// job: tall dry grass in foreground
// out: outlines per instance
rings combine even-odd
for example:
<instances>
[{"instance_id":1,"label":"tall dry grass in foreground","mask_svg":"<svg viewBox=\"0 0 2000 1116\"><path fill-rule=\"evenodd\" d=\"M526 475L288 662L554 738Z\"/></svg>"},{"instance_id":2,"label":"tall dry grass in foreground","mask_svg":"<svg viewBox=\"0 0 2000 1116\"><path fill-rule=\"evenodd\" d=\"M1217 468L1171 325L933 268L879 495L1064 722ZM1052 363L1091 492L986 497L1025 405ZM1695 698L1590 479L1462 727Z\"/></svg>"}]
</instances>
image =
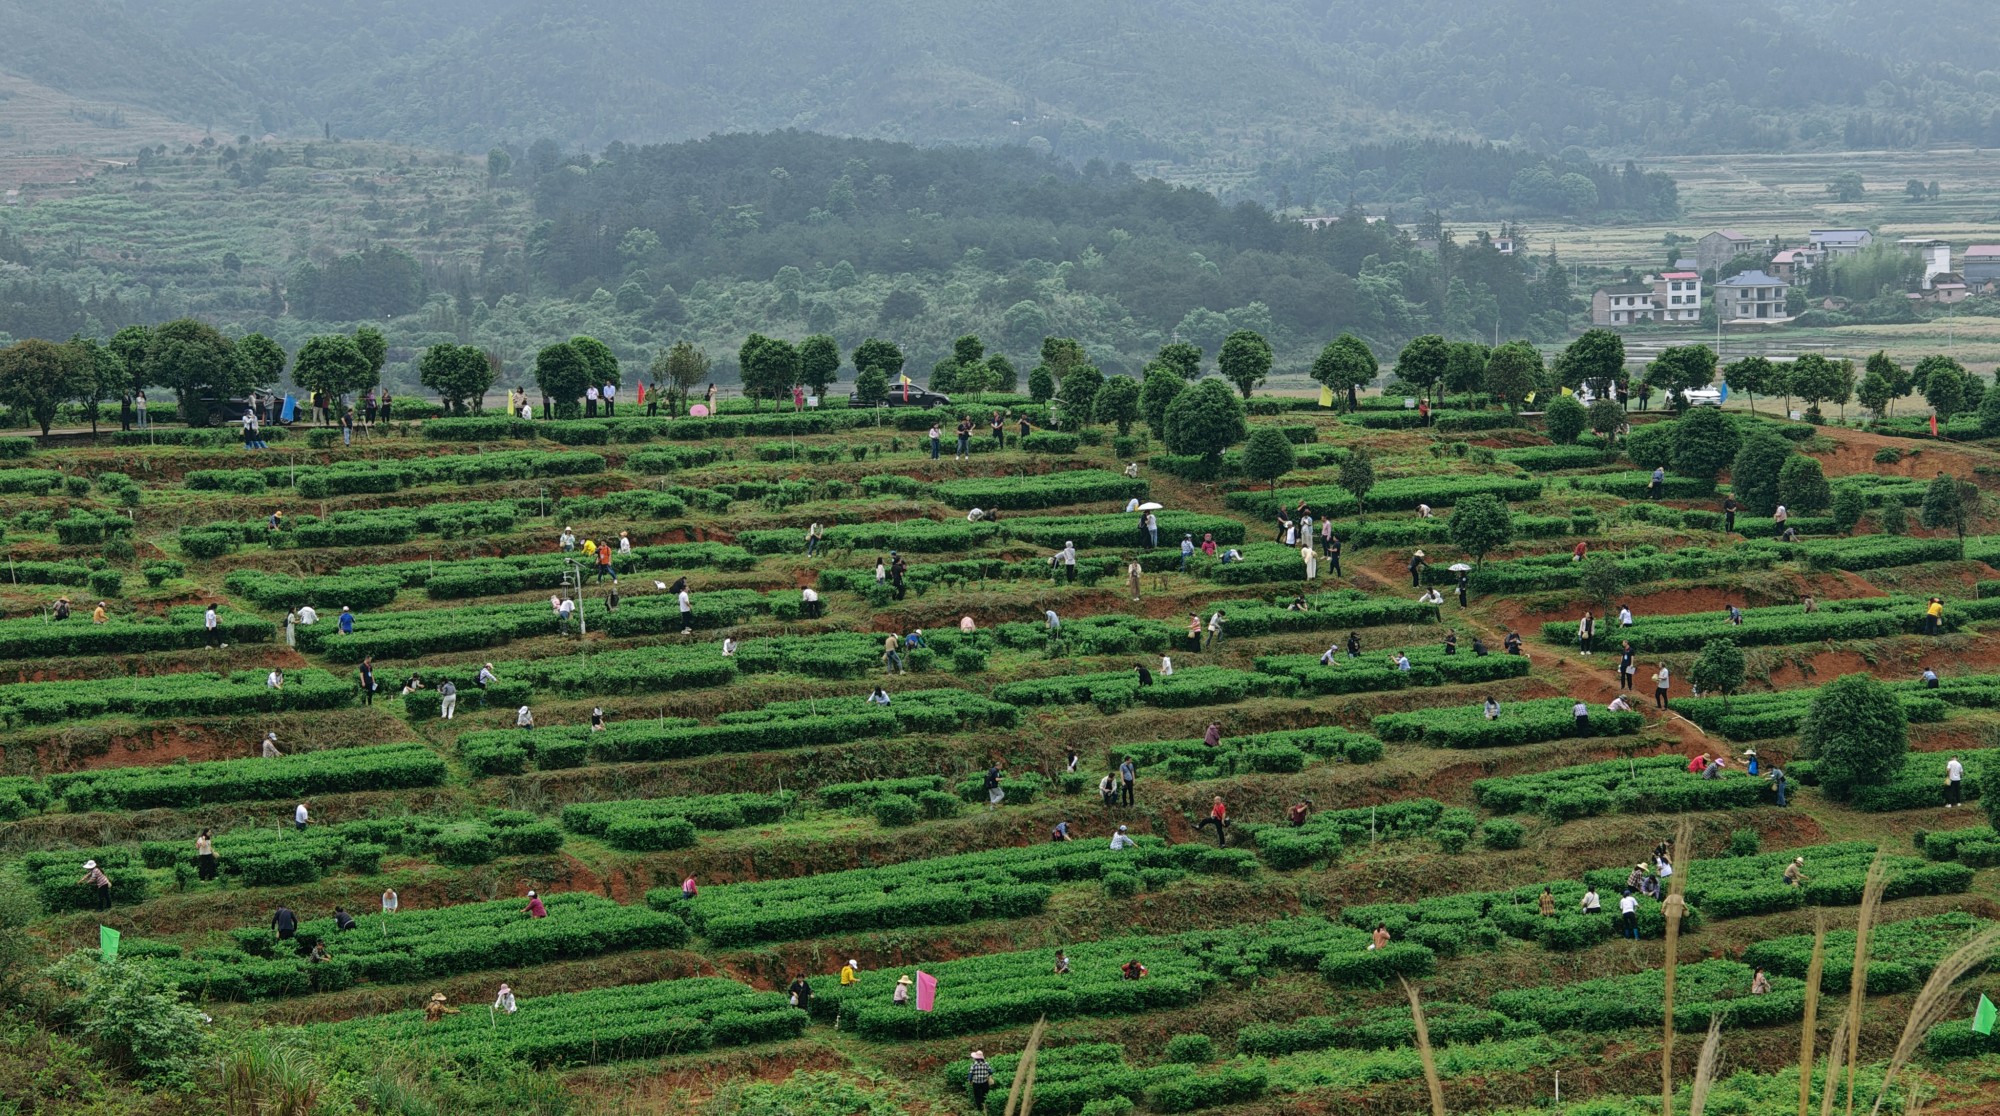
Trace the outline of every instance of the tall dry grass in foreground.
<instances>
[{"instance_id":1,"label":"tall dry grass in foreground","mask_svg":"<svg viewBox=\"0 0 2000 1116\"><path fill-rule=\"evenodd\" d=\"M2000 926L1992 926L1977 934L1939 964L1918 994L1887 1069L1872 1111L1879 1114L1895 1076L1915 1054L1925 1034L1953 1009L1956 998L1952 993L1952 985L1978 965L1986 961L2000 945Z\"/></svg>"},{"instance_id":2,"label":"tall dry grass in foreground","mask_svg":"<svg viewBox=\"0 0 2000 1116\"><path fill-rule=\"evenodd\" d=\"M1004 1116L1030 1116L1033 1104L1033 1092L1036 1073L1035 1069L1038 1052L1046 1030L1047 1020L1045 1014L1040 1017L1020 1055L1016 1071L1004 1110Z\"/></svg>"},{"instance_id":3,"label":"tall dry grass in foreground","mask_svg":"<svg viewBox=\"0 0 2000 1116\"><path fill-rule=\"evenodd\" d=\"M1676 870L1663 904L1665 919L1662 1070L1662 1116L1674 1116L1673 1070L1675 985L1679 931L1685 908L1684 894L1686 883L1686 870ZM1681 859L1683 867L1691 861L1686 852L1692 845L1692 821L1683 817L1677 822L1672 847L1672 856Z\"/></svg>"},{"instance_id":4,"label":"tall dry grass in foreground","mask_svg":"<svg viewBox=\"0 0 2000 1116\"><path fill-rule=\"evenodd\" d=\"M1415 1039L1429 1092L1433 1116L1445 1116L1445 1107L1440 1076L1437 1071L1433 1048L1429 1038L1427 1023L1416 988L1399 974L1398 978L1408 998L1412 1010L1415 1033Z\"/></svg>"},{"instance_id":5,"label":"tall dry grass in foreground","mask_svg":"<svg viewBox=\"0 0 2000 1116\"><path fill-rule=\"evenodd\" d=\"M1826 917L1823 910L1816 917L1814 947L1810 958L1806 985L1800 1046L1798 1116L1808 1116L1812 1067L1816 1060L1815 1031L1825 957Z\"/></svg>"}]
</instances>

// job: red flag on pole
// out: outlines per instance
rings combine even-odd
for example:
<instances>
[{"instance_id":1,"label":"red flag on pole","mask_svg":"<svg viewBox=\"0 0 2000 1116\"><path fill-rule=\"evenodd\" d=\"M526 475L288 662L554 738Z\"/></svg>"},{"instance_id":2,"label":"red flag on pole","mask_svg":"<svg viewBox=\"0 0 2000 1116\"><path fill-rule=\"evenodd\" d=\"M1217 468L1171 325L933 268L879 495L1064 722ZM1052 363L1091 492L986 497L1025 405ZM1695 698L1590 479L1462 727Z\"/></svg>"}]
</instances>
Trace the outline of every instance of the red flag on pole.
<instances>
[{"instance_id":1,"label":"red flag on pole","mask_svg":"<svg viewBox=\"0 0 2000 1116\"><path fill-rule=\"evenodd\" d=\"M1930 430L1934 438L1938 436L1938 426L1936 414L1934 412L1930 417Z\"/></svg>"},{"instance_id":2,"label":"red flag on pole","mask_svg":"<svg viewBox=\"0 0 2000 1116\"><path fill-rule=\"evenodd\" d=\"M936 977L919 970L916 974L916 1010L928 1012L933 1010L937 985Z\"/></svg>"}]
</instances>

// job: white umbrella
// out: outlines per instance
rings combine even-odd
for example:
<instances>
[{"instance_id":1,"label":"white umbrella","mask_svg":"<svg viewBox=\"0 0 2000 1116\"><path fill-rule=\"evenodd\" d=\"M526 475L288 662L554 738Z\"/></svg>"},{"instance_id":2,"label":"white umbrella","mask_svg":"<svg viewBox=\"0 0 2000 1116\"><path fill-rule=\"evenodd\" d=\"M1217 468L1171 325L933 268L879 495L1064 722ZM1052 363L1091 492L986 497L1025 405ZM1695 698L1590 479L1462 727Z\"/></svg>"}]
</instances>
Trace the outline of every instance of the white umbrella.
<instances>
[{"instance_id":1,"label":"white umbrella","mask_svg":"<svg viewBox=\"0 0 2000 1116\"><path fill-rule=\"evenodd\" d=\"M1163 505L1156 502L1147 502L1139 504L1137 510L1144 511L1150 511L1163 510Z\"/></svg>"},{"instance_id":2,"label":"white umbrella","mask_svg":"<svg viewBox=\"0 0 2000 1116\"><path fill-rule=\"evenodd\" d=\"M1450 565L1448 569L1454 572L1468 572L1473 568L1469 565L1461 562Z\"/></svg>"}]
</instances>

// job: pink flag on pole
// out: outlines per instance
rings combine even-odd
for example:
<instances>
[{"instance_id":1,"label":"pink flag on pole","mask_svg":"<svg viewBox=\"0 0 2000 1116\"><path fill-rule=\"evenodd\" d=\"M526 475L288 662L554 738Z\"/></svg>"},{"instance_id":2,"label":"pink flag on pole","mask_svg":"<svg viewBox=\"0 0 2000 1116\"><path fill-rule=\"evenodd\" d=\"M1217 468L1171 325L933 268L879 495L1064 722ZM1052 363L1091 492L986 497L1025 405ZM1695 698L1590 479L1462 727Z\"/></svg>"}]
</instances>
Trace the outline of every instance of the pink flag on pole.
<instances>
[{"instance_id":1,"label":"pink flag on pole","mask_svg":"<svg viewBox=\"0 0 2000 1116\"><path fill-rule=\"evenodd\" d=\"M919 970L916 974L916 1010L927 1012L933 1010L937 986L936 977Z\"/></svg>"}]
</instances>

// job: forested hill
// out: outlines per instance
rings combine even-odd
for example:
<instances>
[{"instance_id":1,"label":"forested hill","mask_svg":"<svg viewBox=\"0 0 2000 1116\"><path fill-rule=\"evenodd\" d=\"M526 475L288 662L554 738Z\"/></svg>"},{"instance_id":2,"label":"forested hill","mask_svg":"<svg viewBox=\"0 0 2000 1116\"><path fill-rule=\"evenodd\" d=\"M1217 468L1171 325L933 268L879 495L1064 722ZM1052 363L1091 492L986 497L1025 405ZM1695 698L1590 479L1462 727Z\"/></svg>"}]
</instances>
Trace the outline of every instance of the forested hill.
<instances>
[{"instance_id":1,"label":"forested hill","mask_svg":"<svg viewBox=\"0 0 2000 1116\"><path fill-rule=\"evenodd\" d=\"M306 5L258 0L0 0L0 65L69 92L147 104L223 131L338 132L477 151L547 137L570 149L786 127L905 140L1045 143L1059 155L1164 162L1277 158L1364 141L1431 133L1636 152L2000 142L2000 80L1987 65L2000 43L2000 23L1967 0L1793 0L1777 6L1689 0L1655 16L1610 19L1598 0L1235 0L1227 5L1198 0L1017 0L1004 4L935 0L680 0L668 6L624 0L324 0Z\"/></svg>"}]
</instances>

